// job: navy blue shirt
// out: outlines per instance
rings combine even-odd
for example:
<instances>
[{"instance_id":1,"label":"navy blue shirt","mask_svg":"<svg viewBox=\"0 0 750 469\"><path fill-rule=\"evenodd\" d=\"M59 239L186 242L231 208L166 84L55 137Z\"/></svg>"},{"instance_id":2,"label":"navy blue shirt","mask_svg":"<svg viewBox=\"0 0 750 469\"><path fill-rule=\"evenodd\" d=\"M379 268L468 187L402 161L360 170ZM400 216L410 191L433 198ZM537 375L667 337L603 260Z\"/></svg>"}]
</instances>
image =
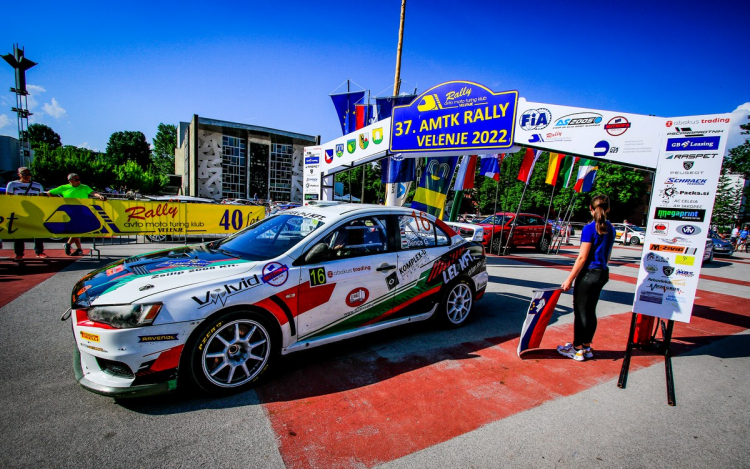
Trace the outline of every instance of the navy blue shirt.
<instances>
[{"instance_id":1,"label":"navy blue shirt","mask_svg":"<svg viewBox=\"0 0 750 469\"><path fill-rule=\"evenodd\" d=\"M589 254L589 258L583 269L608 269L607 265L610 254L615 238L615 230L609 221L606 222L608 232L601 236L596 229L596 222L592 222L584 226L581 236L581 243L592 243L591 249L594 255Z\"/></svg>"}]
</instances>

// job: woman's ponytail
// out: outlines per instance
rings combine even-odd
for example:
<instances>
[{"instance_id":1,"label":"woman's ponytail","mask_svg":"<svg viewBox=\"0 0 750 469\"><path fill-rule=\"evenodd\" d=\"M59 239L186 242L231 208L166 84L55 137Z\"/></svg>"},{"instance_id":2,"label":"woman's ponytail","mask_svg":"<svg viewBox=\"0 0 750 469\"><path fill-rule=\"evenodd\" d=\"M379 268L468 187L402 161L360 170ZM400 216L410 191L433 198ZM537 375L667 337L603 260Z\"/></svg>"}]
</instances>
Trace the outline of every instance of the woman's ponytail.
<instances>
[{"instance_id":1,"label":"woman's ponytail","mask_svg":"<svg viewBox=\"0 0 750 469\"><path fill-rule=\"evenodd\" d=\"M608 232L606 223L609 210L609 200L607 196L603 195L598 195L592 199L590 207L593 212L593 215L596 226L596 230L598 234L603 235Z\"/></svg>"}]
</instances>

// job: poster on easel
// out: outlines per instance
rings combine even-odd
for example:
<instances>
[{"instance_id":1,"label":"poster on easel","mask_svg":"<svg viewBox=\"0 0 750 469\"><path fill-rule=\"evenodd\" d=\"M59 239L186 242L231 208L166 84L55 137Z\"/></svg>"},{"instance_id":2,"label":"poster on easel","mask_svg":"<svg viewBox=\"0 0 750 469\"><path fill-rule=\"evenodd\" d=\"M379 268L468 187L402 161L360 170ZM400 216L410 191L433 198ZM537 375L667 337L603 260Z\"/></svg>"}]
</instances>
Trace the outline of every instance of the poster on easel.
<instances>
[{"instance_id":1,"label":"poster on easel","mask_svg":"<svg viewBox=\"0 0 750 469\"><path fill-rule=\"evenodd\" d=\"M691 317L719 179L728 136L730 114L693 116L665 119L661 150L658 158L646 232L632 312L665 319L688 323Z\"/></svg>"}]
</instances>

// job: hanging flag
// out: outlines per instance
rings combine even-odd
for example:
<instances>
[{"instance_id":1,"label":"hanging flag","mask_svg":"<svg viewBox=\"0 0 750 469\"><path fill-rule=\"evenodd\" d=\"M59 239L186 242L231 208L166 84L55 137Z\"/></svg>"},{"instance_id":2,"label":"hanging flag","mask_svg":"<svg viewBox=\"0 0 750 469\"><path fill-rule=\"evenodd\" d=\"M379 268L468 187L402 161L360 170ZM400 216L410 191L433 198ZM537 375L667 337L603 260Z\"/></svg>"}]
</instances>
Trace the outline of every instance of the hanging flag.
<instances>
[{"instance_id":1,"label":"hanging flag","mask_svg":"<svg viewBox=\"0 0 750 469\"><path fill-rule=\"evenodd\" d=\"M562 161L565 159L565 155L563 155L556 153L550 153L549 163L547 175L545 183L555 186L558 178L561 165Z\"/></svg>"},{"instance_id":2,"label":"hanging flag","mask_svg":"<svg viewBox=\"0 0 750 469\"><path fill-rule=\"evenodd\" d=\"M370 124L370 120L372 116L372 106L368 104L356 104L355 109L356 119L355 130L358 130Z\"/></svg>"},{"instance_id":3,"label":"hanging flag","mask_svg":"<svg viewBox=\"0 0 750 469\"><path fill-rule=\"evenodd\" d=\"M375 98L377 114L377 120L382 120L391 117L393 107L410 104L412 100L417 96L415 95L400 95L402 96L377 97Z\"/></svg>"},{"instance_id":4,"label":"hanging flag","mask_svg":"<svg viewBox=\"0 0 750 469\"><path fill-rule=\"evenodd\" d=\"M575 165L579 161L580 157L566 157L563 163L562 172L564 180L564 186L565 188L569 187Z\"/></svg>"},{"instance_id":5,"label":"hanging flag","mask_svg":"<svg viewBox=\"0 0 750 469\"><path fill-rule=\"evenodd\" d=\"M549 289L533 290L533 295L522 330L517 351L519 358L524 351L533 348L538 348L540 344L549 321L558 301L560 295L562 291L559 287Z\"/></svg>"},{"instance_id":6,"label":"hanging flag","mask_svg":"<svg viewBox=\"0 0 750 469\"><path fill-rule=\"evenodd\" d=\"M527 184L529 183L535 164L542 152L541 150L535 151L529 148L526 151L521 167L519 172L518 179L525 182Z\"/></svg>"},{"instance_id":7,"label":"hanging flag","mask_svg":"<svg viewBox=\"0 0 750 469\"><path fill-rule=\"evenodd\" d=\"M427 163L422 173L419 184L411 208L423 211L442 219L445 206L445 201L455 169L458 158L456 155L452 157L431 157L427 158Z\"/></svg>"},{"instance_id":8,"label":"hanging flag","mask_svg":"<svg viewBox=\"0 0 750 469\"><path fill-rule=\"evenodd\" d=\"M350 133L355 131L355 103L361 100L365 96L365 91L356 91L354 92L335 94L330 95L334 105L341 124L343 135Z\"/></svg>"},{"instance_id":9,"label":"hanging flag","mask_svg":"<svg viewBox=\"0 0 750 469\"><path fill-rule=\"evenodd\" d=\"M407 182L399 182L386 184L386 193L385 206L402 206L406 200L412 181Z\"/></svg>"},{"instance_id":10,"label":"hanging flag","mask_svg":"<svg viewBox=\"0 0 750 469\"><path fill-rule=\"evenodd\" d=\"M481 155L480 160L480 175L487 177L491 177L497 181L499 181L500 166L505 155L505 154L498 155L496 154L490 154L488 155Z\"/></svg>"},{"instance_id":11,"label":"hanging flag","mask_svg":"<svg viewBox=\"0 0 750 469\"><path fill-rule=\"evenodd\" d=\"M416 178L416 158L406 158L395 156L391 156L381 160L381 182L385 184L403 182L413 182Z\"/></svg>"},{"instance_id":12,"label":"hanging flag","mask_svg":"<svg viewBox=\"0 0 750 469\"><path fill-rule=\"evenodd\" d=\"M586 159L581 159L579 166L577 180L574 188L576 192L587 192L591 190L598 168L594 160Z\"/></svg>"},{"instance_id":13,"label":"hanging flag","mask_svg":"<svg viewBox=\"0 0 750 469\"><path fill-rule=\"evenodd\" d=\"M463 155L456 178L453 190L458 191L470 189L474 187L474 181L476 170L477 155Z\"/></svg>"}]
</instances>

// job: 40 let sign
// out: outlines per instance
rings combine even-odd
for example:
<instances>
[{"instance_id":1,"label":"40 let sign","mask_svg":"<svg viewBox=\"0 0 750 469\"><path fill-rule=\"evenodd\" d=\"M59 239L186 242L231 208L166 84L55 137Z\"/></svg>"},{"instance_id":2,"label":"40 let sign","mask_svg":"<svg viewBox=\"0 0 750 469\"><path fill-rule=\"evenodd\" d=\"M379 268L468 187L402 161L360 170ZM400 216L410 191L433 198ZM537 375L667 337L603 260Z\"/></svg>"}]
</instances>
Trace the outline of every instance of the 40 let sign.
<instances>
[{"instance_id":1,"label":"40 let sign","mask_svg":"<svg viewBox=\"0 0 750 469\"><path fill-rule=\"evenodd\" d=\"M496 93L477 83L462 81L453 81L438 85L424 92L409 105L393 108L391 127L391 152L413 152L462 150L486 150L510 148L513 144L515 117L518 99L518 91L509 91Z\"/></svg>"}]
</instances>

